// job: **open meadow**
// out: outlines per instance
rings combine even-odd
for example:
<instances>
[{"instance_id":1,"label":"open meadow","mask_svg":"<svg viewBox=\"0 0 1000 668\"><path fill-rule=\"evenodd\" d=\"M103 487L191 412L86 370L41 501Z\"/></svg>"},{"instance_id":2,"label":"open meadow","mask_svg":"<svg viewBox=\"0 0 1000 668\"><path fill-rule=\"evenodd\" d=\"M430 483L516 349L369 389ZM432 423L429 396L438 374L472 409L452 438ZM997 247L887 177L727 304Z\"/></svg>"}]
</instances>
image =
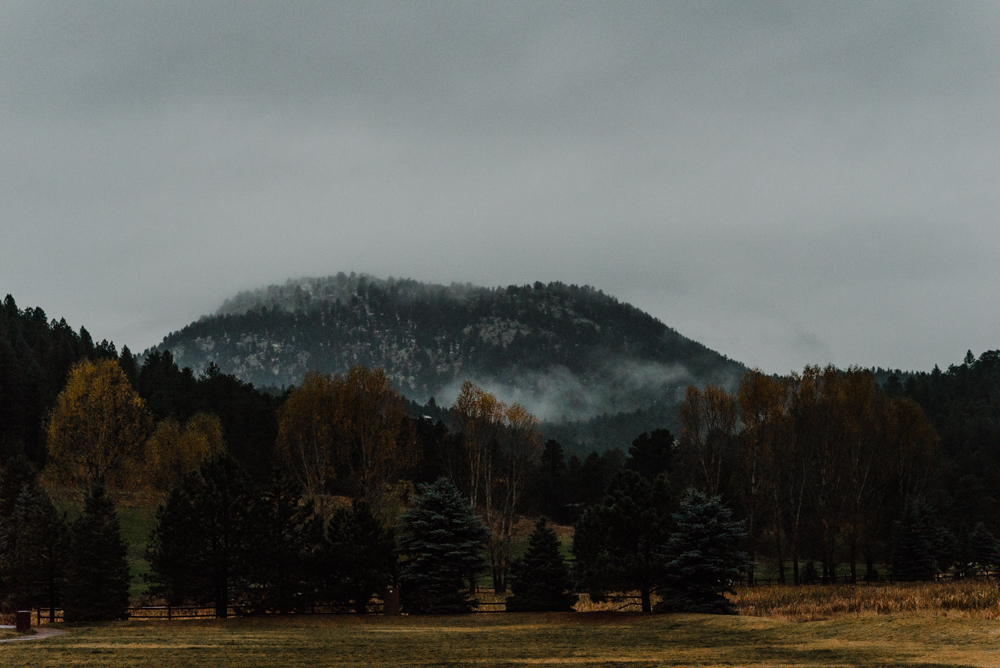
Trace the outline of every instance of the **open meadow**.
<instances>
[{"instance_id":1,"label":"open meadow","mask_svg":"<svg viewBox=\"0 0 1000 668\"><path fill-rule=\"evenodd\" d=\"M301 616L172 622L121 622L83 626L59 625L70 633L46 640L2 645L0 663L5 666L277 666L331 666L470 665L519 666L535 664L670 666L1000 666L1000 622L988 619L921 614L846 617L801 623L780 619L742 616L646 615L628 613L483 614L459 617Z\"/></svg>"}]
</instances>

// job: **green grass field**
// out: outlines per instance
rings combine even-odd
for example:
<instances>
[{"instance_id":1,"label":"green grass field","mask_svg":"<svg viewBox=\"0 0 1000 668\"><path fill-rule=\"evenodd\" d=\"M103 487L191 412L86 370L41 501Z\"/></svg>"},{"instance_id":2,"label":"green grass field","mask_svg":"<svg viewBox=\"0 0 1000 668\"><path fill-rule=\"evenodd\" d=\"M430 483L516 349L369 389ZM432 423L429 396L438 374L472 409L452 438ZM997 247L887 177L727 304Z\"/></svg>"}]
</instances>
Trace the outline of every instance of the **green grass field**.
<instances>
[{"instance_id":1,"label":"green grass field","mask_svg":"<svg viewBox=\"0 0 1000 668\"><path fill-rule=\"evenodd\" d=\"M128 622L66 627L70 634L50 639L4 645L0 650L0 663L5 666L315 666L488 665L571 664L575 666L633 665L638 666L1000 666L1000 622L978 619L912 615L838 619L803 623L752 617L720 617L697 615L647 615L616 613L563 613L555 614L505 614L452 617L402 617L314 616L178 622Z\"/></svg>"},{"instance_id":2,"label":"green grass field","mask_svg":"<svg viewBox=\"0 0 1000 668\"><path fill-rule=\"evenodd\" d=\"M149 571L149 565L145 557L146 548L149 540L150 534L155 525L156 509L137 507L120 507L118 512L123 538L128 548L128 557L131 574L130 596L135 601L145 597L148 588L143 578Z\"/></svg>"}]
</instances>

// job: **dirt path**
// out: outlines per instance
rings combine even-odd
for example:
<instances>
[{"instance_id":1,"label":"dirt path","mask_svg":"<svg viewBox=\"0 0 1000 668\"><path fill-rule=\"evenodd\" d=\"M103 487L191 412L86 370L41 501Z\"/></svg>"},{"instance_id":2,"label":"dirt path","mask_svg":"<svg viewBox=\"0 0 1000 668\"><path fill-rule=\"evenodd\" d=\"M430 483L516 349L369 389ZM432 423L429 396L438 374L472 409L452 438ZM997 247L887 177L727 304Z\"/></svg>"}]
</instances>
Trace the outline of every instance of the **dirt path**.
<instances>
[{"instance_id":1,"label":"dirt path","mask_svg":"<svg viewBox=\"0 0 1000 668\"><path fill-rule=\"evenodd\" d=\"M34 635L29 635L15 638L11 638L0 640L0 643L4 643L24 641L45 639L65 634L68 632L63 630L42 627L34 629L37 633Z\"/></svg>"}]
</instances>

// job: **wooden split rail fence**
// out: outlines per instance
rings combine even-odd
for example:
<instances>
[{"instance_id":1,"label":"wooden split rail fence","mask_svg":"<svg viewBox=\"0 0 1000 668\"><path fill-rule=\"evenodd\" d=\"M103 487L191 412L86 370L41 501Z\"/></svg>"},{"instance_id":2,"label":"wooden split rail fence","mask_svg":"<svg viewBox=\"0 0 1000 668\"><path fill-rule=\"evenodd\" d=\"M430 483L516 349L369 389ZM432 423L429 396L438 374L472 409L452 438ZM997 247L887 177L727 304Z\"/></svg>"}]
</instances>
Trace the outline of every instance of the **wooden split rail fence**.
<instances>
[{"instance_id":1,"label":"wooden split rail fence","mask_svg":"<svg viewBox=\"0 0 1000 668\"><path fill-rule=\"evenodd\" d=\"M130 620L160 620L211 619L217 618L215 606L164 606L138 606L126 608L126 612ZM506 607L503 595L496 595L491 589L477 591L477 596L485 594L473 612L478 613L505 612ZM318 604L305 608L286 613L293 615L328 615L355 614L352 608L341 605ZM31 610L38 625L64 621L62 608L57 608L53 611L44 607ZM228 617L234 617L252 615L274 615L283 613L273 610L263 612L253 611L244 606L229 606ZM385 606L383 599L371 599L367 607L369 614L382 614ZM483 600L495 596L497 600Z\"/></svg>"}]
</instances>

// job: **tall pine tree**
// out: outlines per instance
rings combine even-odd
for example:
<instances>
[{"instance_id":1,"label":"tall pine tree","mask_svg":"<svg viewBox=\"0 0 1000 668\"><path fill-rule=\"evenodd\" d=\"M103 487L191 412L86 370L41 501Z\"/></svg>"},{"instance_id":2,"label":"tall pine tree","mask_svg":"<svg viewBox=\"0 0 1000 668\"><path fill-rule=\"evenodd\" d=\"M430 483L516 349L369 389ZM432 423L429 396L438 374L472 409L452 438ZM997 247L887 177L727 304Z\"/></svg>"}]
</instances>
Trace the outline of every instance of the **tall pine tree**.
<instances>
[{"instance_id":1,"label":"tall pine tree","mask_svg":"<svg viewBox=\"0 0 1000 668\"><path fill-rule=\"evenodd\" d=\"M506 611L511 612L548 611L572 611L578 597L572 593L573 585L566 562L560 550L560 543L555 532L546 525L545 518L538 520L529 539L528 549L523 557L514 563L512 573L512 588L513 594L506 602Z\"/></svg>"},{"instance_id":2,"label":"tall pine tree","mask_svg":"<svg viewBox=\"0 0 1000 668\"><path fill-rule=\"evenodd\" d=\"M113 501L106 496L103 487L99 485L92 488L86 499L83 514L71 524L71 545L68 584L65 605L65 618L67 622L112 620L126 618L129 601L130 574L127 559L127 549L121 535L120 526Z\"/></svg>"},{"instance_id":3,"label":"tall pine tree","mask_svg":"<svg viewBox=\"0 0 1000 668\"><path fill-rule=\"evenodd\" d=\"M577 522L572 550L575 557L577 578L590 594L592 600L601 600L607 591L639 590L642 610L648 613L651 609L651 597L655 590L662 565L659 549L668 536L670 495L665 477L660 475L652 483L635 471L623 468L613 478L601 503L588 508Z\"/></svg>"},{"instance_id":4,"label":"tall pine tree","mask_svg":"<svg viewBox=\"0 0 1000 668\"><path fill-rule=\"evenodd\" d=\"M302 487L289 477L278 474L254 501L255 507L253 530L258 539L250 544L248 565L249 579L255 585L247 591L254 612L276 611L283 614L306 609L321 598L320 583L324 548L323 519L316 513L313 500L304 500Z\"/></svg>"},{"instance_id":5,"label":"tall pine tree","mask_svg":"<svg viewBox=\"0 0 1000 668\"><path fill-rule=\"evenodd\" d=\"M254 550L257 506L252 491L250 479L234 458L225 454L205 460L198 471L188 475L180 486L172 490L166 504L159 509L151 547L147 552L152 571L150 578L154 591L175 605L187 601L203 604L214 603L217 617L227 617L230 604L241 600L248 582Z\"/></svg>"},{"instance_id":6,"label":"tall pine tree","mask_svg":"<svg viewBox=\"0 0 1000 668\"><path fill-rule=\"evenodd\" d=\"M891 570L893 578L906 581L919 580L929 580L934 578L938 570L933 552L932 535L922 509L914 501L907 501L902 520L897 523L894 535L891 559Z\"/></svg>"},{"instance_id":7,"label":"tall pine tree","mask_svg":"<svg viewBox=\"0 0 1000 668\"><path fill-rule=\"evenodd\" d=\"M393 530L384 529L363 499L355 499L350 509L339 509L330 522L328 533L329 546L328 561L328 571L333 577L329 589L335 601L353 606L356 612L362 614L367 613L367 604L373 595L379 594L388 586L394 583L397 571L397 562Z\"/></svg>"},{"instance_id":8,"label":"tall pine tree","mask_svg":"<svg viewBox=\"0 0 1000 668\"><path fill-rule=\"evenodd\" d=\"M69 528L64 517L58 513L48 495L32 476L21 476L7 469L0 478L0 508L0 610L8 612L35 606L48 607L50 622L55 620L55 608L63 604L70 547Z\"/></svg>"}]
</instances>

